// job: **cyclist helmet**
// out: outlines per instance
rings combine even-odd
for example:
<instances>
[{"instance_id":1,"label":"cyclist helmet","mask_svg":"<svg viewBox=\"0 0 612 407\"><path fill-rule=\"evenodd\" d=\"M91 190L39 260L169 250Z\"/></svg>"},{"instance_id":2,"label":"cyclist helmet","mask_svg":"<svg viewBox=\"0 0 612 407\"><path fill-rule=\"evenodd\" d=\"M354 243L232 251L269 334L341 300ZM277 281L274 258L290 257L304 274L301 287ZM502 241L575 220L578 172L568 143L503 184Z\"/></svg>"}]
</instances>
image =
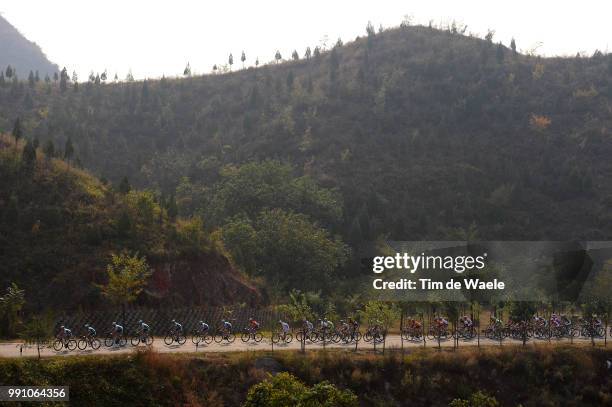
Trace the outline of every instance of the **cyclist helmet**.
<instances>
[{"instance_id":1,"label":"cyclist helmet","mask_svg":"<svg viewBox=\"0 0 612 407\"><path fill-rule=\"evenodd\" d=\"M141 320L139 320L138 323L141 324L144 322Z\"/></svg>"},{"instance_id":2,"label":"cyclist helmet","mask_svg":"<svg viewBox=\"0 0 612 407\"><path fill-rule=\"evenodd\" d=\"M117 325L116 322L112 322L113 327L114 326Z\"/></svg>"},{"instance_id":3,"label":"cyclist helmet","mask_svg":"<svg viewBox=\"0 0 612 407\"><path fill-rule=\"evenodd\" d=\"M205 322L201 320L200 319L199 323L202 324Z\"/></svg>"},{"instance_id":4,"label":"cyclist helmet","mask_svg":"<svg viewBox=\"0 0 612 407\"><path fill-rule=\"evenodd\" d=\"M63 324L60 328L62 329L66 327L64 326Z\"/></svg>"}]
</instances>

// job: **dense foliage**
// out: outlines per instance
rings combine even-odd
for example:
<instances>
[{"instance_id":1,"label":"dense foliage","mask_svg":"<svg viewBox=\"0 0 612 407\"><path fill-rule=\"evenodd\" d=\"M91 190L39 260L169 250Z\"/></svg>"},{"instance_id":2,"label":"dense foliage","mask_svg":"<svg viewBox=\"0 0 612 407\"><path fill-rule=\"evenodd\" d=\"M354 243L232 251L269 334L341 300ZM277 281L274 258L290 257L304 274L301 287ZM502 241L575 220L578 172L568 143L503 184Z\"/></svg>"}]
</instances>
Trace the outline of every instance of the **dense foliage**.
<instances>
[{"instance_id":1,"label":"dense foliage","mask_svg":"<svg viewBox=\"0 0 612 407\"><path fill-rule=\"evenodd\" d=\"M0 129L9 130L16 117L21 117L27 134L61 148L71 138L77 158L88 168L116 183L126 174L135 185L157 188L168 195L193 190L192 203L181 207L184 216L206 205L198 193L212 188L223 177L224 167L273 158L292 164L297 179L306 174L323 186L336 188L341 193L343 208L340 230L346 240L354 244L386 234L396 239L444 238L475 223L479 237L501 239L603 239L611 236L612 228L607 208L612 198L609 182L611 73L612 57L598 52L593 57L547 58L519 54L488 37L483 40L462 35L455 29L443 31L425 27L407 27L375 33L371 29L366 37L299 60L220 75L106 84L95 78L84 84L72 84L67 74L62 84L6 84L0 88ZM216 207L218 217L234 213L236 205Z\"/></svg>"},{"instance_id":2,"label":"dense foliage","mask_svg":"<svg viewBox=\"0 0 612 407\"><path fill-rule=\"evenodd\" d=\"M349 391L357 395L360 405L470 406L521 405L526 406L559 405L608 406L612 399L612 378L604 362L612 357L611 351L601 348L537 346L537 348L519 349L512 347L483 350L465 349L459 352L416 351L402 359L398 354L385 357L341 352L329 354L277 352L270 356L251 352L229 355L194 356L147 353L109 357L80 357L44 359L40 362L33 359L7 359L0 361L0 382L18 385L44 385L61 383L70 386L71 404L92 406L117 404L150 406L199 405L240 406L247 400L250 388L255 385L251 394L296 397L328 393L348 401L351 397ZM282 386L270 384L268 373L281 373ZM300 391L290 395L281 391L288 386ZM287 372L297 378L297 382L281 372ZM320 384L323 377L331 384Z\"/></svg>"},{"instance_id":3,"label":"dense foliage","mask_svg":"<svg viewBox=\"0 0 612 407\"><path fill-rule=\"evenodd\" d=\"M132 274L149 277L149 266L161 266L177 260L221 258L224 252L213 236L205 231L199 218L170 219L168 201L152 191L138 191L124 185L123 191L119 191L65 161L43 155L39 148L37 152L31 142L16 144L10 136L0 136L0 259L0 287L8 287L13 281L23 290L30 308L70 308L78 305L85 308L100 304L102 291L120 292L121 302L129 302L142 291L144 281L131 278ZM122 279L123 271L130 269L129 278ZM140 253L131 257L123 252ZM233 272L227 264L225 272ZM182 295L179 289L174 295Z\"/></svg>"}]
</instances>

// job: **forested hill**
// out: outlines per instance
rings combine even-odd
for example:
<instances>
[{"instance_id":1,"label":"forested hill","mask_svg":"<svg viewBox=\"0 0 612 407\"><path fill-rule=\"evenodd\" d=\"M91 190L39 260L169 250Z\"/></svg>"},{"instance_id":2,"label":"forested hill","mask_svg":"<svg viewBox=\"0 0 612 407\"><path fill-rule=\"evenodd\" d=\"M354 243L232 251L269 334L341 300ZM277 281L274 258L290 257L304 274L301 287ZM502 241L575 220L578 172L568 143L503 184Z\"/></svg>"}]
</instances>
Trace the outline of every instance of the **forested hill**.
<instances>
[{"instance_id":1,"label":"forested hill","mask_svg":"<svg viewBox=\"0 0 612 407\"><path fill-rule=\"evenodd\" d=\"M185 78L111 83L94 74L88 83L73 84L65 73L58 83L3 84L0 88L0 128L9 132L16 117L21 117L26 134L44 144L51 139L59 150L70 138L82 165L116 184L125 175L137 186L155 188L177 197L181 214L204 213L207 224L220 225L244 210L210 213L212 194L240 164L272 158L291 165L294 177L307 175L322 187L338 189L343 214L331 227L353 245L383 235L396 239L480 238L485 239L612 239L612 159L612 56L598 52L591 57L551 58L523 55L495 42L495 38L479 39L453 32L418 26L394 29L368 35L323 52L314 48L308 57L301 51L287 61L228 73Z\"/></svg>"},{"instance_id":2,"label":"forested hill","mask_svg":"<svg viewBox=\"0 0 612 407\"><path fill-rule=\"evenodd\" d=\"M119 192L89 174L62 160L43 155L33 142L15 144L12 137L0 135L0 288L15 283L25 291L28 308L50 307L54 309L99 308L109 305L100 288L109 281L106 270L113 254L143 257L152 271L144 291L138 298L140 304L179 306L190 304L211 305L230 304L236 302L256 304L261 302L261 296L244 277L233 269L214 238L203 231L199 219L175 219L175 211L151 192L133 190L125 182Z\"/></svg>"},{"instance_id":3,"label":"forested hill","mask_svg":"<svg viewBox=\"0 0 612 407\"><path fill-rule=\"evenodd\" d=\"M20 79L27 79L31 71L33 75L38 74L38 78L41 80L47 75L51 78L54 74L58 72L58 67L49 61L38 45L28 40L14 27L4 18L0 14L0 68L4 77L9 76L8 80L12 79L13 75L17 75ZM6 70L10 66L9 72Z\"/></svg>"}]
</instances>

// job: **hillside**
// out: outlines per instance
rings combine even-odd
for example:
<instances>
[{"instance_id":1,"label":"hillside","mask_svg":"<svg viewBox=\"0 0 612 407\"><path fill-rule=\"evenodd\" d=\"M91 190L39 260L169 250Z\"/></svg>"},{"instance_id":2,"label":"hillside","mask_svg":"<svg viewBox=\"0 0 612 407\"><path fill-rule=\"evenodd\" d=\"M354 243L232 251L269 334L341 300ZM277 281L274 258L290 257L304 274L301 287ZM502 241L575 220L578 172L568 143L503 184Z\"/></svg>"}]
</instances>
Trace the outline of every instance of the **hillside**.
<instances>
[{"instance_id":1,"label":"hillside","mask_svg":"<svg viewBox=\"0 0 612 407\"><path fill-rule=\"evenodd\" d=\"M290 164L296 177L308 175L321 186L340 192L343 216L333 224L316 217L354 247L383 235L399 240L471 238L492 239L612 239L612 221L608 209L612 199L611 132L612 56L599 53L590 58L544 58L522 55L494 42L421 26L394 29L364 37L310 57L221 75L118 83L90 82L62 89L54 85L0 87L0 128L9 131L15 118L21 116L28 135L61 147L71 137L83 166L115 183L125 175L138 187L155 188L191 204L180 207L181 214L204 213L208 225L223 225L230 218L209 212L209 193L222 178L224 168L272 158Z\"/></svg>"},{"instance_id":2,"label":"hillside","mask_svg":"<svg viewBox=\"0 0 612 407\"><path fill-rule=\"evenodd\" d=\"M125 250L145 256L153 272L145 291L139 298L140 304L181 306L188 304L219 305L237 302L256 304L261 301L260 295L246 279L232 268L213 237L204 233L198 219L172 219L162 199L151 192L124 189L120 192L73 165L60 159L44 156L39 148L35 163L31 164L22 156L23 142L17 147L9 136L0 136L0 265L0 287L6 287L13 281L26 291L26 301L30 308L51 307L55 309L89 309L107 305L97 285L106 283L106 266L110 261L112 253L120 253Z\"/></svg>"},{"instance_id":3,"label":"hillside","mask_svg":"<svg viewBox=\"0 0 612 407\"><path fill-rule=\"evenodd\" d=\"M342 389L349 389L357 395L361 406L402 405L427 406L448 406L453 399L469 399L475 394L482 392L496 398L496 404L453 404L464 406L557 406L561 405L608 406L612 399L612 376L606 371L605 362L612 354L609 349L576 347L549 347L543 345L526 349L510 347L452 352L418 351L404 357L394 354L385 356L347 352L310 352L306 355L279 351L272 353L250 352L201 356L157 354L153 352L141 352L135 355L108 357L85 356L38 361L26 358L0 360L0 381L17 385L46 385L59 382L70 387L70 401L77 405L130 405L165 406L188 405L240 406L244 403L249 387L268 378L268 373L289 372L310 386L325 379ZM259 405L292 405L280 402L275 404L254 404Z\"/></svg>"},{"instance_id":4,"label":"hillside","mask_svg":"<svg viewBox=\"0 0 612 407\"><path fill-rule=\"evenodd\" d=\"M30 72L38 72L39 78L41 79L48 75L52 77L54 73L58 72L58 67L49 61L41 49L38 45L28 40L14 27L4 18L0 14L0 68L6 76L6 69L9 65L15 70L18 77L22 79L27 79Z\"/></svg>"}]
</instances>

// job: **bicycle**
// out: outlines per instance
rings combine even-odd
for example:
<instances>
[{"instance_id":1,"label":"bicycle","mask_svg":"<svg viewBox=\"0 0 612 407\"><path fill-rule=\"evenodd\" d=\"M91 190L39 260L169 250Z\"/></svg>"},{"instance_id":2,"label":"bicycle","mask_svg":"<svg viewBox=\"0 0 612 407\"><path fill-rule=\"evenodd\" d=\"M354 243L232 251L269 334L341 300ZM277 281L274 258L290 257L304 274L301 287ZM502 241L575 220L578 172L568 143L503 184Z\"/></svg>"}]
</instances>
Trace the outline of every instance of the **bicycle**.
<instances>
[{"instance_id":1,"label":"bicycle","mask_svg":"<svg viewBox=\"0 0 612 407\"><path fill-rule=\"evenodd\" d=\"M230 344L234 342L236 338L236 335L231 332L231 331L223 329L221 329L217 331L217 332L214 336L214 340L216 343L220 343L225 340L226 341Z\"/></svg>"},{"instance_id":2,"label":"bicycle","mask_svg":"<svg viewBox=\"0 0 612 407\"><path fill-rule=\"evenodd\" d=\"M94 350L100 349L101 345L101 341L94 336L86 335L84 335L78 340L77 345L79 349L80 350L84 350L89 346Z\"/></svg>"},{"instance_id":3,"label":"bicycle","mask_svg":"<svg viewBox=\"0 0 612 407\"><path fill-rule=\"evenodd\" d=\"M134 335L130 338L130 342L132 346L137 346L141 344L141 343L147 346L151 346L153 344L154 340L153 336L148 332L145 332L137 331L135 335Z\"/></svg>"},{"instance_id":4,"label":"bicycle","mask_svg":"<svg viewBox=\"0 0 612 407\"><path fill-rule=\"evenodd\" d=\"M65 348L70 351L72 351L77 348L77 341L71 337L67 338L63 338L57 337L56 338L52 346L54 350L58 352Z\"/></svg>"},{"instance_id":5,"label":"bicycle","mask_svg":"<svg viewBox=\"0 0 612 407\"><path fill-rule=\"evenodd\" d=\"M116 344L120 347L123 347L127 345L127 339L123 333L117 335L112 332L110 332L106 337L104 343L106 347L111 347Z\"/></svg>"},{"instance_id":6,"label":"bicycle","mask_svg":"<svg viewBox=\"0 0 612 407\"><path fill-rule=\"evenodd\" d=\"M191 339L194 345L198 345L201 343L209 344L213 342L214 338L207 329L204 333L201 329L195 329L193 332Z\"/></svg>"},{"instance_id":7,"label":"bicycle","mask_svg":"<svg viewBox=\"0 0 612 407\"><path fill-rule=\"evenodd\" d=\"M293 338L292 332L277 331L272 334L272 338L271 339L274 344L282 342L288 344L292 342Z\"/></svg>"},{"instance_id":8,"label":"bicycle","mask_svg":"<svg viewBox=\"0 0 612 407\"><path fill-rule=\"evenodd\" d=\"M180 331L177 331L173 329L172 328L164 338L164 343L169 346L173 344L175 341L178 345L182 345L185 344L187 339L185 335Z\"/></svg>"},{"instance_id":9,"label":"bicycle","mask_svg":"<svg viewBox=\"0 0 612 407\"><path fill-rule=\"evenodd\" d=\"M245 329L241 336L241 340L246 343L252 340L257 343L262 341L263 339L263 334L256 330L251 328L245 328Z\"/></svg>"},{"instance_id":10,"label":"bicycle","mask_svg":"<svg viewBox=\"0 0 612 407\"><path fill-rule=\"evenodd\" d=\"M379 325L375 325L367 328L366 332L363 336L363 340L366 342L382 343L384 340L384 335L385 335L382 329Z\"/></svg>"}]
</instances>

